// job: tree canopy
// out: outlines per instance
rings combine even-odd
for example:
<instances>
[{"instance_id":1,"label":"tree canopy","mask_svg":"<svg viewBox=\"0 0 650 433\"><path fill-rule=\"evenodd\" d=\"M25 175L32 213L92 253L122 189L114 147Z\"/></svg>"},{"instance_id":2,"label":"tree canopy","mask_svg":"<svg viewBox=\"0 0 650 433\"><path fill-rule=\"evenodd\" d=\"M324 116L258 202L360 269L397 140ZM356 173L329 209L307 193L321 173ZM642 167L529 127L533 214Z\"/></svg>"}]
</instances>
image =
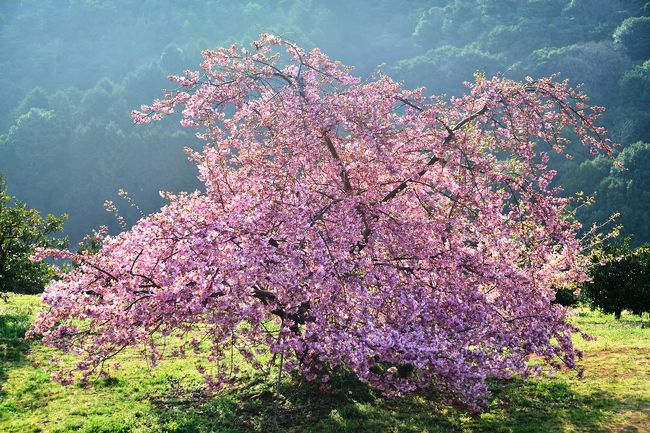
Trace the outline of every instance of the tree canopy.
<instances>
[{"instance_id":1,"label":"tree canopy","mask_svg":"<svg viewBox=\"0 0 650 433\"><path fill-rule=\"evenodd\" d=\"M584 284L584 294L594 308L598 308L607 313L614 314L616 318L620 319L622 311L627 310L639 316L650 311L650 246L645 245L635 248L630 248L630 238L617 243L610 243L595 251L592 260L592 268L590 272L590 280Z\"/></svg>"},{"instance_id":2,"label":"tree canopy","mask_svg":"<svg viewBox=\"0 0 650 433\"><path fill-rule=\"evenodd\" d=\"M542 363L575 369L578 352L570 341L575 328L567 320L567 309L553 302L556 288L585 278L586 261L576 231L580 225L566 213L569 200L558 195L543 147L563 155L568 151L567 128L592 153L611 154L612 145L597 121L602 108L588 105L586 96L563 81L528 78L522 82L477 74L464 96L425 98L422 89L409 90L383 73L364 81L317 49L305 50L290 41L265 34L248 49L236 46L204 51L200 69L170 78L180 88L131 113L136 123L147 123L179 112L183 126L193 129L206 143L202 151L187 150L198 168L205 191L167 196L168 204L118 236L102 238L102 248L94 254L45 249L38 256L66 257L77 266L48 287L42 300L51 307L38 318L31 334L42 334L44 343L83 354L75 372L63 369L55 377L65 383L111 368L107 361L128 346L142 347L153 364L163 355L157 336L175 335L208 360L198 366L213 387L229 382L228 353L237 351L255 365L280 360L280 369L300 371L308 379L327 383L329 370L344 367L389 396L433 386L446 398L478 408L488 393L487 378L536 373Z\"/></svg>"}]
</instances>

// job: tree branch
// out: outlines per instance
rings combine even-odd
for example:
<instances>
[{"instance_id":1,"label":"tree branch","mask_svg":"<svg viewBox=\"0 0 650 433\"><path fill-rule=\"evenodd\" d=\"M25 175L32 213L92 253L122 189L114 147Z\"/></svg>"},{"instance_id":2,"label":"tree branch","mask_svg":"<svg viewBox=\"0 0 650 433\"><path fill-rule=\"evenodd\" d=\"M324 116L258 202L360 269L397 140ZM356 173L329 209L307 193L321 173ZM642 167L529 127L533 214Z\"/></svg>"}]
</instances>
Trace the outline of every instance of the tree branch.
<instances>
[{"instance_id":1,"label":"tree branch","mask_svg":"<svg viewBox=\"0 0 650 433\"><path fill-rule=\"evenodd\" d=\"M445 126L449 133L445 139L443 144L447 144L452 141L455 137L454 133L472 121L488 111L488 107L484 105L480 110L472 114L461 120L458 124L451 128ZM405 179L397 186L383 197L381 201L383 203L390 201L408 186L408 183L413 179ZM447 161L436 156L432 156L429 160L424 168L418 172L418 177L421 177L428 172L429 167L438 162L443 162L444 165Z\"/></svg>"},{"instance_id":2,"label":"tree branch","mask_svg":"<svg viewBox=\"0 0 650 433\"><path fill-rule=\"evenodd\" d=\"M348 173L333 143L327 134L323 132L323 138L326 145L333 159L337 161L341 168L340 176L343 182L344 190L346 193L351 194L352 192L352 188L349 177Z\"/></svg>"}]
</instances>

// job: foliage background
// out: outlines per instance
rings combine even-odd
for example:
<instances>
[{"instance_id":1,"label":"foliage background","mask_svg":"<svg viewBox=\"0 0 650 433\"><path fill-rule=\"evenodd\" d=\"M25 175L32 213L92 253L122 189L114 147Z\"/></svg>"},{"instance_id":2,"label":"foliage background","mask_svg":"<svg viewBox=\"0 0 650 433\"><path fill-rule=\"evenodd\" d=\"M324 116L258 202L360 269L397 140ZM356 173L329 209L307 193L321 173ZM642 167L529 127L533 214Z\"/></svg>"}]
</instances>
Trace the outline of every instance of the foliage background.
<instances>
[{"instance_id":1,"label":"foliage background","mask_svg":"<svg viewBox=\"0 0 650 433\"><path fill-rule=\"evenodd\" d=\"M597 204L578 213L586 224L605 219L616 210L621 210L625 233L634 234L636 243L650 240L649 184L650 176L650 53L648 49L650 3L640 0L382 0L370 2L359 0L189 1L66 0L15 0L0 2L0 93L0 171L7 177L12 195L45 213L69 213L66 231L74 243L96 226L107 223L114 232L120 227L102 207L105 200L115 200L119 187L127 190L145 212L156 211L162 203L158 190L193 190L198 187L192 166L184 161L183 146L199 146L191 131L181 131L174 122L135 129L129 116L130 110L160 95L160 89L171 85L163 77L198 64L200 50L239 42L246 43L262 32L280 33L307 47L318 47L336 59L355 66L358 74L369 77L378 67L412 87L426 86L429 93L458 94L476 70L489 75L500 72L511 78L548 75L557 72L574 83L582 82L595 102L608 107L604 123L625 149L619 156L630 169L623 172L613 169L610 160L587 160L587 154L572 161L557 161L558 179L568 194L578 191L598 194ZM124 212L128 223L134 222L140 214L128 207Z\"/></svg>"}]
</instances>

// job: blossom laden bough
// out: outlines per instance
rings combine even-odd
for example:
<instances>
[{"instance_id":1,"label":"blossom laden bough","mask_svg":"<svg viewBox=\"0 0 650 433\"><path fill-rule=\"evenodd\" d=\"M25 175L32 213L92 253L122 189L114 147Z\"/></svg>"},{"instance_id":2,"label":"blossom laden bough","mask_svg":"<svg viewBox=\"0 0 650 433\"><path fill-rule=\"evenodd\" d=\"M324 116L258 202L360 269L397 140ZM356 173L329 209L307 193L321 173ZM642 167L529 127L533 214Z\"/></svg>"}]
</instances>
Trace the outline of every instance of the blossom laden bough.
<instances>
[{"instance_id":1,"label":"blossom laden bough","mask_svg":"<svg viewBox=\"0 0 650 433\"><path fill-rule=\"evenodd\" d=\"M448 100L424 97L423 89L408 90L384 74L364 82L316 49L309 52L276 36L264 35L248 49L235 46L204 52L201 70L170 77L180 88L132 113L135 123L148 123L180 110L182 126L191 127L207 142L202 152L190 152L206 191L167 196L169 204L117 236L104 236L100 252L71 255L77 267L49 286L42 299L52 308L40 316L31 332L41 334L45 343L82 354L78 369L82 379L108 366L109 360L129 346L143 347L154 364L162 355L156 336L177 334L218 368L200 369L215 387L227 382L233 371L227 366L233 350L257 366L281 358L285 369L298 369L309 379L327 382L327 371L343 366L389 396L433 386L446 398L478 409L488 394L486 378L536 373L541 362L557 367L577 368L567 309L552 303L556 288L585 278L585 262L576 232L580 226L566 214L568 199L559 196L544 148L569 154L567 128L573 129L577 141L598 153L612 153L612 145L596 122L602 108L589 106L584 94L552 79L516 81L478 76L466 95ZM263 347L280 357L259 356ZM72 380L73 372L61 371L63 380Z\"/></svg>"}]
</instances>

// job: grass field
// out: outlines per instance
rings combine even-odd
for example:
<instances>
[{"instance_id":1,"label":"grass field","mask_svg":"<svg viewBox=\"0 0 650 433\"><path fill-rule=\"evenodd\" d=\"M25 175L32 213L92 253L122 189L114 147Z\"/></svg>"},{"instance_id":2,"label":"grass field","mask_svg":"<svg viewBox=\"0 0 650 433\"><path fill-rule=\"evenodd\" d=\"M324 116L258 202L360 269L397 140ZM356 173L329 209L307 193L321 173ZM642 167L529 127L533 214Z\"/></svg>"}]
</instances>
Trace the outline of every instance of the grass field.
<instances>
[{"instance_id":1,"label":"grass field","mask_svg":"<svg viewBox=\"0 0 650 433\"><path fill-rule=\"evenodd\" d=\"M55 352L36 342L22 340L23 335L31 320L41 307L37 296L11 296L8 303L0 302L0 432L104 432L311 432L581 432L650 432L650 324L627 314L618 322L611 317L581 309L574 320L585 331L597 337L596 341L585 341L576 336L577 345L585 352L584 365L586 369L584 380L578 380L574 374L564 374L524 381L516 380L496 385L488 410L479 416L436 403L435 398L416 397L384 399L349 376L339 375L333 379L335 392L325 394L296 378L286 377L276 403L274 378L258 373L251 373L232 389L217 395L207 395L200 378L187 359L171 359L152 369L134 354L125 354L119 359L123 369L112 379L98 380L89 388L77 386L63 387L50 381L45 369Z\"/></svg>"}]
</instances>

